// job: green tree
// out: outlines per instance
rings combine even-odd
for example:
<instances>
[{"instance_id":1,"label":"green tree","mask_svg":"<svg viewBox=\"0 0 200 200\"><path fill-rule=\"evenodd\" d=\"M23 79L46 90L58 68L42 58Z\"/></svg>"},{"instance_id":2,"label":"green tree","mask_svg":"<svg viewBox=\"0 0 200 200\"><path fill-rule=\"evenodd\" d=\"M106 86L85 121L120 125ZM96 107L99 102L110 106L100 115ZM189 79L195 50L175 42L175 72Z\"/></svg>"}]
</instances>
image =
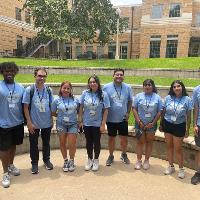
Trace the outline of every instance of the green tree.
<instances>
[{"instance_id":1,"label":"green tree","mask_svg":"<svg viewBox=\"0 0 200 200\"><path fill-rule=\"evenodd\" d=\"M79 39L81 43L82 42L89 43L98 42L102 44L108 43L110 39L110 36L116 33L116 26L117 20L119 16L116 12L116 10L111 3L110 0L72 0L73 4L71 7L68 0L26 0L23 8L30 9L31 14L33 18L35 27L39 29L41 35L49 36L54 39L63 40ZM120 18L120 32L124 31L128 26L128 18Z\"/></svg>"}]
</instances>

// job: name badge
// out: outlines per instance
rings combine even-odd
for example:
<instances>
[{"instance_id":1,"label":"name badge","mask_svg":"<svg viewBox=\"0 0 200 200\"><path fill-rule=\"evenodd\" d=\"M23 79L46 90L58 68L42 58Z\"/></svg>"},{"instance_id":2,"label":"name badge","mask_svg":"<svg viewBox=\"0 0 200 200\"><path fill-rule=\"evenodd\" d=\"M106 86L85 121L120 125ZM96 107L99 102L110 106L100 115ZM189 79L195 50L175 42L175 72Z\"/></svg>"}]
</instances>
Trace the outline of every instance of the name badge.
<instances>
[{"instance_id":1,"label":"name badge","mask_svg":"<svg viewBox=\"0 0 200 200\"><path fill-rule=\"evenodd\" d=\"M171 119L174 123L176 120L176 116L171 116Z\"/></svg>"},{"instance_id":2,"label":"name badge","mask_svg":"<svg viewBox=\"0 0 200 200\"><path fill-rule=\"evenodd\" d=\"M91 115L89 116L93 116L96 115L96 111L92 110L91 109L89 113Z\"/></svg>"},{"instance_id":3,"label":"name badge","mask_svg":"<svg viewBox=\"0 0 200 200\"><path fill-rule=\"evenodd\" d=\"M122 103L118 102L116 102L116 106L118 107L122 107Z\"/></svg>"},{"instance_id":4,"label":"name badge","mask_svg":"<svg viewBox=\"0 0 200 200\"><path fill-rule=\"evenodd\" d=\"M45 104L42 104L41 102L39 109L40 112L45 112Z\"/></svg>"},{"instance_id":5,"label":"name badge","mask_svg":"<svg viewBox=\"0 0 200 200\"><path fill-rule=\"evenodd\" d=\"M151 116L151 113L145 113L145 117L148 118L152 117Z\"/></svg>"},{"instance_id":6,"label":"name badge","mask_svg":"<svg viewBox=\"0 0 200 200\"><path fill-rule=\"evenodd\" d=\"M9 104L9 108L14 108L15 106L15 104Z\"/></svg>"},{"instance_id":7,"label":"name badge","mask_svg":"<svg viewBox=\"0 0 200 200\"><path fill-rule=\"evenodd\" d=\"M69 117L64 117L63 120L65 122L69 122Z\"/></svg>"}]
</instances>

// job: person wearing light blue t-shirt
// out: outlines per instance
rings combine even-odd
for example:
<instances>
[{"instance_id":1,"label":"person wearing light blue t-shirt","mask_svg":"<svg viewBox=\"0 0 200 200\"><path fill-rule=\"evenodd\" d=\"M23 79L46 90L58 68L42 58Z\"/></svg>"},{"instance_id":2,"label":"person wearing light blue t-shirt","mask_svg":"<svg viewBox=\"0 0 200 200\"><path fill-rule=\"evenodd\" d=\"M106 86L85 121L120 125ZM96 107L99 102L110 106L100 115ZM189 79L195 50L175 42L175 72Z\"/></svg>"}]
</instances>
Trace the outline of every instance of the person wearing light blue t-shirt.
<instances>
[{"instance_id":1,"label":"person wearing light blue t-shirt","mask_svg":"<svg viewBox=\"0 0 200 200\"><path fill-rule=\"evenodd\" d=\"M107 118L108 113L108 109L110 105L109 99L106 93L102 91L99 78L95 75L92 75L88 80L88 90L84 91L83 92L80 98L79 122L79 128L83 127L86 139L86 145L88 157L88 159L85 166L85 170L87 171L91 169L96 172L99 168L99 158L101 147L100 140L101 136L102 135L100 134L105 132L105 126ZM93 150L94 152L94 157L93 154Z\"/></svg>"},{"instance_id":2,"label":"person wearing light blue t-shirt","mask_svg":"<svg viewBox=\"0 0 200 200\"><path fill-rule=\"evenodd\" d=\"M200 86L198 86L193 89L192 99L194 108L194 128L193 126L194 132L194 138L196 146L200 147ZM195 185L199 183L200 183L200 151L198 151L197 161L198 169L195 173L191 179L191 183Z\"/></svg>"},{"instance_id":3,"label":"person wearing light blue t-shirt","mask_svg":"<svg viewBox=\"0 0 200 200\"><path fill-rule=\"evenodd\" d=\"M16 168L13 164L16 150L16 145L19 145L23 143L24 133L24 127L23 122L24 122L22 106L22 98L24 90L23 86L17 83L16 83L14 79L19 70L18 66L12 62L5 62L0 64L0 73L3 77L3 81L0 81L0 106L1 110L0 125L0 158L2 163L3 169L3 174L2 185L6 188L10 186L10 175L16 176L20 175L20 170Z\"/></svg>"},{"instance_id":4,"label":"person wearing light blue t-shirt","mask_svg":"<svg viewBox=\"0 0 200 200\"><path fill-rule=\"evenodd\" d=\"M153 143L155 137L155 133L157 128L157 122L160 117L162 108L162 102L161 98L157 93L157 89L153 80L149 79L146 79L143 83L143 88L144 92L137 94L135 98L134 99L133 106L132 111L133 109L133 114L135 118L135 129L137 140L138 138L136 150L137 154L137 161L135 165L135 169L140 170L142 166L146 171L150 167L149 160L152 151ZM142 161L143 147L145 144L145 159L142 165Z\"/></svg>"},{"instance_id":5,"label":"person wearing light blue t-shirt","mask_svg":"<svg viewBox=\"0 0 200 200\"><path fill-rule=\"evenodd\" d=\"M25 116L27 121L27 126L29 131L30 151L31 162L32 166L31 171L33 175L39 173L38 166L39 157L38 142L39 132L41 132L42 143L43 159L44 164L47 170L53 170L53 165L50 161L50 137L52 125L51 109L50 106L53 100L53 96L52 91L49 87L45 85L45 83L47 76L47 71L43 68L38 68L34 70L35 84L26 88L23 98Z\"/></svg>"},{"instance_id":6,"label":"person wearing light blue t-shirt","mask_svg":"<svg viewBox=\"0 0 200 200\"><path fill-rule=\"evenodd\" d=\"M188 137L190 128L191 118L192 102L190 98L189 98L185 87L182 81L178 80L176 80L172 82L168 96L165 98L163 111L161 119L160 130L164 132L167 145L167 156L169 164L167 168L164 173L165 175L169 175L175 172L174 161L174 153L176 154L177 160L179 167L178 177L182 179L185 177L185 173L183 167L183 156L182 145L184 137Z\"/></svg>"},{"instance_id":7,"label":"person wearing light blue t-shirt","mask_svg":"<svg viewBox=\"0 0 200 200\"><path fill-rule=\"evenodd\" d=\"M108 146L109 150L109 154L108 158L106 162L106 166L110 166L113 163L114 159L114 155L113 155L115 147L115 139L118 133L120 136L120 141L122 153L121 154L121 159L125 164L129 164L131 162L128 158L126 153L127 149L128 124L128 121L131 109L133 97L132 91L131 87L127 84L123 83L124 77L124 70L122 69L115 69L113 75L113 82L107 84L103 87L103 91L105 91L108 95L110 102L110 108L108 109L107 128L109 137Z\"/></svg>"},{"instance_id":8,"label":"person wearing light blue t-shirt","mask_svg":"<svg viewBox=\"0 0 200 200\"><path fill-rule=\"evenodd\" d=\"M70 171L71 172L75 170L74 157L75 157L76 147L76 140L78 129L77 119L77 115L79 107L79 100L75 97L73 96L72 89L72 85L69 81L65 81L61 83L61 84L59 92L59 97L54 100L52 104L52 115L56 117L57 117L56 125L57 131L59 135L60 145L60 149L64 160L63 171L66 172ZM68 141L70 159L68 161L67 152L67 143Z\"/></svg>"}]
</instances>

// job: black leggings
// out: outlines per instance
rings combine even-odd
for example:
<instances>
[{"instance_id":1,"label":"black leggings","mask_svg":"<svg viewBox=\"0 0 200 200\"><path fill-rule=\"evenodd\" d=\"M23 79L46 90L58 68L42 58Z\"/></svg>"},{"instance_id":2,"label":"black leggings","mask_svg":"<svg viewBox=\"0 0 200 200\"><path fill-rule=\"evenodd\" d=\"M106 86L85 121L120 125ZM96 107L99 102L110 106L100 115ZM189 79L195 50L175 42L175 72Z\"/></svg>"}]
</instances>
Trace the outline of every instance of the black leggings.
<instances>
[{"instance_id":1,"label":"black leggings","mask_svg":"<svg viewBox=\"0 0 200 200\"><path fill-rule=\"evenodd\" d=\"M93 159L93 150L94 148L94 152L95 156L94 159L98 159L99 157L101 148L100 139L101 138L100 127L88 126L84 126L84 130L86 141L86 146L88 157L88 158Z\"/></svg>"}]
</instances>

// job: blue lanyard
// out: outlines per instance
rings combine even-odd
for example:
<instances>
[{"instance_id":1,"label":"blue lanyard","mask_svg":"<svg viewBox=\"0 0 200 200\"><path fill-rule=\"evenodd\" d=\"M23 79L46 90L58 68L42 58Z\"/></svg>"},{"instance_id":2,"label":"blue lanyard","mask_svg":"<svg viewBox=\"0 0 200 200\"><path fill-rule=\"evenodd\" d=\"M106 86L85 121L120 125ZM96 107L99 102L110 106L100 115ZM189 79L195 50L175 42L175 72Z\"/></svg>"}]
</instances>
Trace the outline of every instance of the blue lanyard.
<instances>
[{"instance_id":1,"label":"blue lanyard","mask_svg":"<svg viewBox=\"0 0 200 200\"><path fill-rule=\"evenodd\" d=\"M92 106L94 106L96 101L95 95L96 96L95 94L91 93L92 99Z\"/></svg>"},{"instance_id":2,"label":"blue lanyard","mask_svg":"<svg viewBox=\"0 0 200 200\"><path fill-rule=\"evenodd\" d=\"M180 103L182 99L182 96L178 102L177 106L175 108L175 96L174 98L174 113L176 116L176 113L178 106Z\"/></svg>"},{"instance_id":3,"label":"blue lanyard","mask_svg":"<svg viewBox=\"0 0 200 200\"><path fill-rule=\"evenodd\" d=\"M145 94L145 99L147 110L148 110L150 104L153 94L152 94L150 98L149 103L147 103L147 99Z\"/></svg>"},{"instance_id":4,"label":"blue lanyard","mask_svg":"<svg viewBox=\"0 0 200 200\"><path fill-rule=\"evenodd\" d=\"M120 93L118 93L117 89L114 84L113 82L113 85L116 92L119 99L120 101L122 89L122 84L120 88Z\"/></svg>"},{"instance_id":5,"label":"blue lanyard","mask_svg":"<svg viewBox=\"0 0 200 200\"><path fill-rule=\"evenodd\" d=\"M69 105L69 98L67 98L67 108L65 102L64 103L64 98L62 96L62 99L66 112L70 109L68 109Z\"/></svg>"},{"instance_id":6,"label":"blue lanyard","mask_svg":"<svg viewBox=\"0 0 200 200\"><path fill-rule=\"evenodd\" d=\"M44 99L45 88L43 88L42 95L41 97L38 89L36 86L36 88L38 97L39 97L40 102L42 102L43 97Z\"/></svg>"},{"instance_id":7,"label":"blue lanyard","mask_svg":"<svg viewBox=\"0 0 200 200\"><path fill-rule=\"evenodd\" d=\"M5 83L7 82L4 82L9 92L10 98L11 98L11 102L12 104L12 100L15 89L15 82L14 85L13 90L11 91L7 84Z\"/></svg>"}]
</instances>

